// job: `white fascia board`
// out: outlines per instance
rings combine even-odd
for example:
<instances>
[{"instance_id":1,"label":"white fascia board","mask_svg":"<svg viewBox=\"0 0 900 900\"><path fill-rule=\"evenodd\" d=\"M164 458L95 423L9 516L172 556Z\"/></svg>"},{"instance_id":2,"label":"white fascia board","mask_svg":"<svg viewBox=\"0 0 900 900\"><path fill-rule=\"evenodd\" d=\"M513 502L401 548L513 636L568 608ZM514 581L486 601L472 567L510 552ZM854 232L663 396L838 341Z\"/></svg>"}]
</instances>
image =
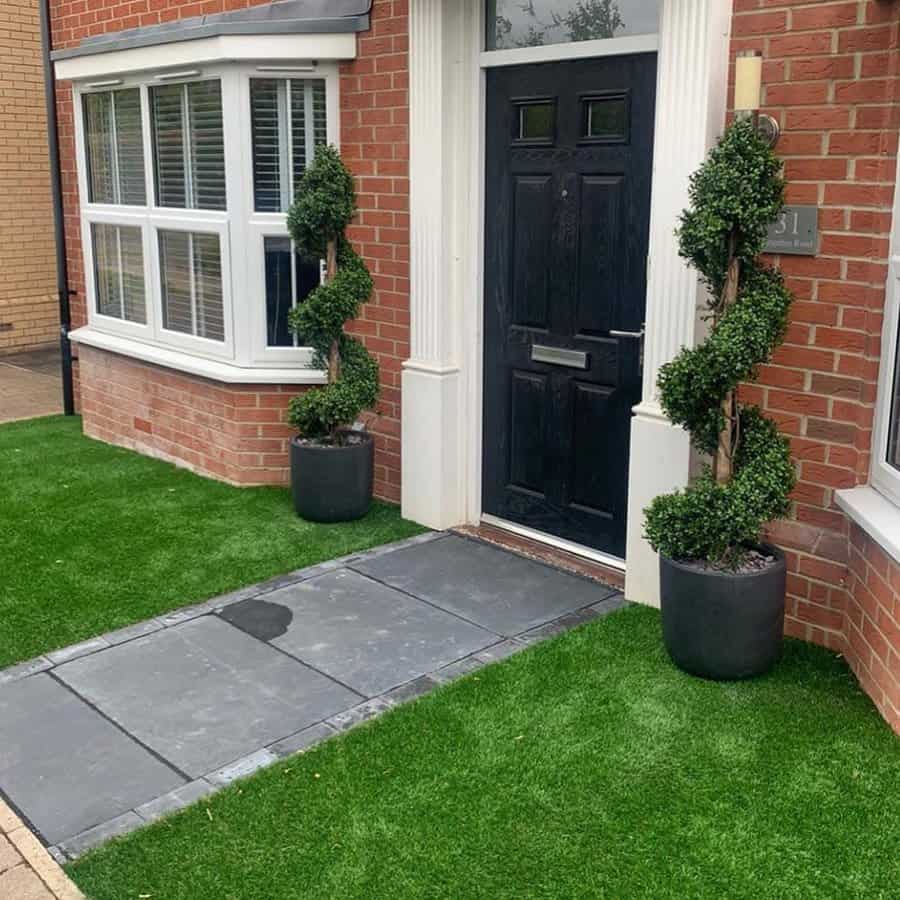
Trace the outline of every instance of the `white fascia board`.
<instances>
[{"instance_id":1,"label":"white fascia board","mask_svg":"<svg viewBox=\"0 0 900 900\"><path fill-rule=\"evenodd\" d=\"M88 326L72 331L68 336L72 342L99 349L218 382L236 384L277 384L320 385L327 383L327 373L321 370L299 366L291 367L243 367L224 362L191 355L186 353L99 331Z\"/></svg>"},{"instance_id":2,"label":"white fascia board","mask_svg":"<svg viewBox=\"0 0 900 900\"><path fill-rule=\"evenodd\" d=\"M284 35L228 35L107 52L57 60L54 64L56 80L79 80L144 71L227 62L267 61L348 60L357 57L356 33L343 33L321 34L311 33Z\"/></svg>"}]
</instances>

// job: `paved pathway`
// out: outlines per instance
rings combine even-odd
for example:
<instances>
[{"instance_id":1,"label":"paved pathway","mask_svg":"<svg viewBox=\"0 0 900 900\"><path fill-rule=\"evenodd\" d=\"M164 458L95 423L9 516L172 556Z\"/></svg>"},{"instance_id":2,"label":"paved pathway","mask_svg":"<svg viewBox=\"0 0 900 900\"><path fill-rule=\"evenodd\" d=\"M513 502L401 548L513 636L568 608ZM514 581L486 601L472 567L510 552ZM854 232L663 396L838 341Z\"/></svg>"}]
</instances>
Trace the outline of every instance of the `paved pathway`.
<instances>
[{"instance_id":1,"label":"paved pathway","mask_svg":"<svg viewBox=\"0 0 900 900\"><path fill-rule=\"evenodd\" d=\"M62 413L62 390L58 349L25 352L12 355L0 356L0 423L10 421Z\"/></svg>"},{"instance_id":2,"label":"paved pathway","mask_svg":"<svg viewBox=\"0 0 900 900\"><path fill-rule=\"evenodd\" d=\"M83 894L75 887L37 839L1 799L0 801L0 896L6 900L84 900Z\"/></svg>"},{"instance_id":3,"label":"paved pathway","mask_svg":"<svg viewBox=\"0 0 900 900\"><path fill-rule=\"evenodd\" d=\"M484 664L624 605L616 590L463 536L433 534L301 571L71 647L0 672L0 790L59 859L72 858L100 842L151 821L281 757L303 749Z\"/></svg>"}]
</instances>

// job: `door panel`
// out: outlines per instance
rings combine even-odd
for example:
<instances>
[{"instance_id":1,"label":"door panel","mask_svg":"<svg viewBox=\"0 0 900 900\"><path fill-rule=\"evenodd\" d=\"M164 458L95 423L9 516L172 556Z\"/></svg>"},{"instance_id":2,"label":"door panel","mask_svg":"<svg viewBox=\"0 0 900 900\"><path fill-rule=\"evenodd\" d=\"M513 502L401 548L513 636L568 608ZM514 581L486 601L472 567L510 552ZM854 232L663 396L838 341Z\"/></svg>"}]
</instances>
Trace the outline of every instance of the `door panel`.
<instances>
[{"instance_id":1,"label":"door panel","mask_svg":"<svg viewBox=\"0 0 900 900\"><path fill-rule=\"evenodd\" d=\"M620 318L619 311L623 291L619 241L623 227L622 210L625 194L624 175L583 177L580 188L580 229L577 266L576 332L578 336L604 336Z\"/></svg>"},{"instance_id":2,"label":"door panel","mask_svg":"<svg viewBox=\"0 0 900 900\"><path fill-rule=\"evenodd\" d=\"M520 176L515 179L513 210L513 243L511 272L513 307L512 324L546 329L548 323L549 297L549 274L553 264L551 256L552 246L553 181L548 175L538 176Z\"/></svg>"},{"instance_id":3,"label":"door panel","mask_svg":"<svg viewBox=\"0 0 900 900\"><path fill-rule=\"evenodd\" d=\"M545 438L546 411L548 404L546 376L530 372L512 372L510 447L510 482L514 487L527 489L543 497L544 475L543 471L544 465L543 446Z\"/></svg>"},{"instance_id":4,"label":"door panel","mask_svg":"<svg viewBox=\"0 0 900 900\"><path fill-rule=\"evenodd\" d=\"M644 316L656 60L655 53L630 56L493 69L488 72L486 157L484 409L483 509L489 513L620 556L624 556L630 410L641 399L641 342L616 336L611 331L640 331Z\"/></svg>"}]
</instances>

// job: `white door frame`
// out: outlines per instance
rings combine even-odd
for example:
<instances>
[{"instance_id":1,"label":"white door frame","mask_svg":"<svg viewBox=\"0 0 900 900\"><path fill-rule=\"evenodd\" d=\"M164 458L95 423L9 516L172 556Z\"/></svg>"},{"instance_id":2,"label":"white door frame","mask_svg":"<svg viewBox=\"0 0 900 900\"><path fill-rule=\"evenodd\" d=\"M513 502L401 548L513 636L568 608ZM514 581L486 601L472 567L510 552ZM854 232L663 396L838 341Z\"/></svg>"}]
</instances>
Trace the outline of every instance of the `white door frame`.
<instances>
[{"instance_id":1,"label":"white door frame","mask_svg":"<svg viewBox=\"0 0 900 900\"><path fill-rule=\"evenodd\" d=\"M701 290L698 277L679 259L673 233L687 196L688 176L701 162L724 124L731 0L663 0L659 35L484 53L484 0L410 0L411 356L404 364L402 380L402 498L404 515L436 529L481 521L484 160L485 69L494 64L506 65L658 49L659 54L648 281L643 398L632 422L626 593L632 599L658 603L657 559L642 537L642 509L655 494L687 484L690 466L688 435L669 424L660 411L655 389L657 369L686 345L693 345Z\"/></svg>"}]
</instances>

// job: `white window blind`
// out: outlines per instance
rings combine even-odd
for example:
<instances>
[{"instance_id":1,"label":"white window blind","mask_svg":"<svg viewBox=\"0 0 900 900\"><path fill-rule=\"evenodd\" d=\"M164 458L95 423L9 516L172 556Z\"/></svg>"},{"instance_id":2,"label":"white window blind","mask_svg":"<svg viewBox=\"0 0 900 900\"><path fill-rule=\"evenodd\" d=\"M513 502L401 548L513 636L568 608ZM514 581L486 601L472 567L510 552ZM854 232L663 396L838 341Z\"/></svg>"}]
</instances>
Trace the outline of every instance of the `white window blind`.
<instances>
[{"instance_id":1,"label":"white window blind","mask_svg":"<svg viewBox=\"0 0 900 900\"><path fill-rule=\"evenodd\" d=\"M219 79L178 84L169 84L151 87L151 104L157 205L164 207L212 210L226 210L225 161L221 87Z\"/></svg>"},{"instance_id":2,"label":"white window blind","mask_svg":"<svg viewBox=\"0 0 900 900\"><path fill-rule=\"evenodd\" d=\"M324 79L271 79L253 78L250 83L254 194L256 212L286 212L291 204L299 182L315 152L315 148L327 142L326 88Z\"/></svg>"},{"instance_id":3,"label":"white window blind","mask_svg":"<svg viewBox=\"0 0 900 900\"><path fill-rule=\"evenodd\" d=\"M140 227L122 226L95 222L91 227L96 291L96 307L99 314L139 324L146 324L146 310L142 232Z\"/></svg>"},{"instance_id":4,"label":"white window blind","mask_svg":"<svg viewBox=\"0 0 900 900\"><path fill-rule=\"evenodd\" d=\"M160 271L162 296L163 327L168 330L221 342L225 339L221 254L218 234L159 230Z\"/></svg>"},{"instance_id":5,"label":"white window blind","mask_svg":"<svg viewBox=\"0 0 900 900\"><path fill-rule=\"evenodd\" d=\"M83 98L89 193L90 202L127 205L144 205L146 201L140 90L136 88L87 94Z\"/></svg>"}]
</instances>

